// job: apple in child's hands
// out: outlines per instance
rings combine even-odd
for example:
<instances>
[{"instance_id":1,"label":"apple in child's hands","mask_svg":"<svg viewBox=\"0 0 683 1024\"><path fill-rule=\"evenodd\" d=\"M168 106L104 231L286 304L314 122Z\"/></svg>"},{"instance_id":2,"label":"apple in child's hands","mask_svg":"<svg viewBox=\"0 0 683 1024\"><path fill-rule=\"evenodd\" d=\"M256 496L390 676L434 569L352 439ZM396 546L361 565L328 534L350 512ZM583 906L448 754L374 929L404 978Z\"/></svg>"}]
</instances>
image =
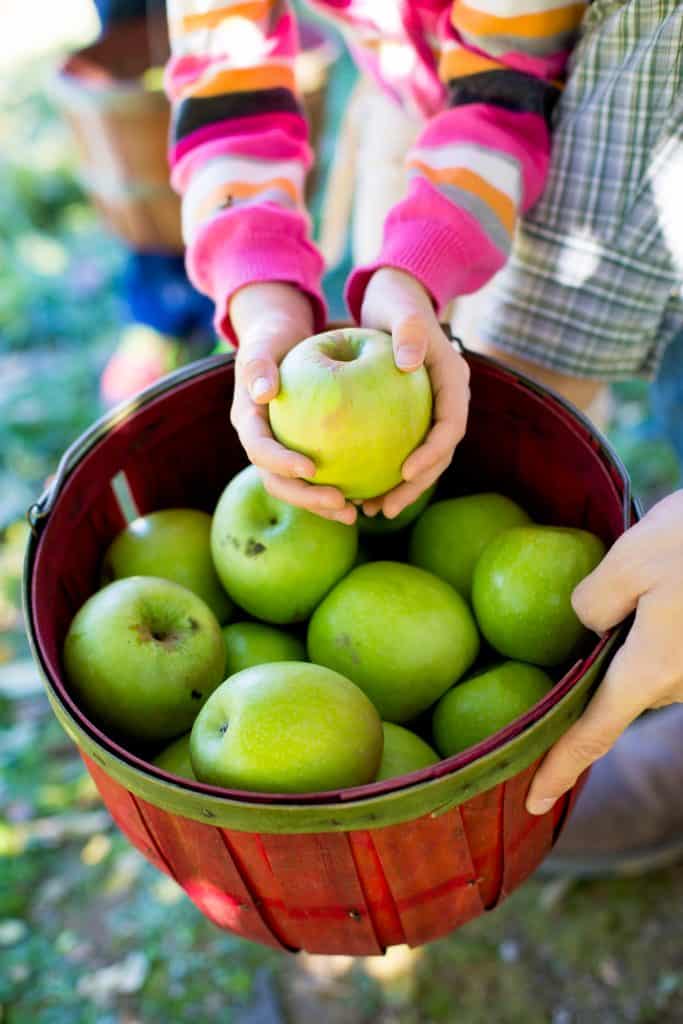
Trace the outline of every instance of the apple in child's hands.
<instances>
[{"instance_id":1,"label":"apple in child's hands","mask_svg":"<svg viewBox=\"0 0 683 1024\"><path fill-rule=\"evenodd\" d=\"M172 774L193 780L196 778L192 766L189 747L190 733L188 732L165 748L153 761L156 766Z\"/></svg>"},{"instance_id":2,"label":"apple in child's hands","mask_svg":"<svg viewBox=\"0 0 683 1024\"><path fill-rule=\"evenodd\" d=\"M314 612L308 627L307 644L310 661L330 667L353 680L371 699L385 721L403 722L413 718L440 697L447 688L469 668L478 653L479 637L472 615L461 595L441 579L416 567L391 561L377 561L358 566L336 585Z\"/></svg>"},{"instance_id":3,"label":"apple in child's hands","mask_svg":"<svg viewBox=\"0 0 683 1024\"><path fill-rule=\"evenodd\" d=\"M494 538L507 529L530 523L529 517L523 509L509 498L497 493L480 493L436 502L423 512L413 528L410 539L410 562L437 575L456 588L465 599L469 600L474 568L483 550Z\"/></svg>"},{"instance_id":4,"label":"apple in child's hands","mask_svg":"<svg viewBox=\"0 0 683 1024\"><path fill-rule=\"evenodd\" d=\"M522 715L539 701L553 685L551 678L541 669L536 666L514 661L506 661L474 675L457 684L442 697L435 708L433 719L433 734L436 747L444 757L458 753L483 740Z\"/></svg>"},{"instance_id":5,"label":"apple in child's hands","mask_svg":"<svg viewBox=\"0 0 683 1024\"><path fill-rule=\"evenodd\" d=\"M545 526L521 526L503 532L486 547L473 572L472 603L480 629L490 644L507 657L548 667L557 665L577 654L588 632L578 619L571 605L571 595L577 584L597 566L605 552L604 544L596 535L580 529Z\"/></svg>"},{"instance_id":6,"label":"apple in child's hands","mask_svg":"<svg viewBox=\"0 0 683 1024\"><path fill-rule=\"evenodd\" d=\"M381 759L383 738L381 721L374 707L356 685L334 671L304 662L283 662L252 667L226 680L210 697L192 728L190 744L192 764L199 781L229 788L276 793L315 792L364 784L373 781Z\"/></svg>"},{"instance_id":7,"label":"apple in child's hands","mask_svg":"<svg viewBox=\"0 0 683 1024\"><path fill-rule=\"evenodd\" d=\"M191 590L206 602L221 623L230 619L232 605L220 582L213 564L210 545L211 517L203 511L186 508L174 508L157 511L136 519L117 535L105 555L101 574L105 583L128 576L156 576L171 580Z\"/></svg>"},{"instance_id":8,"label":"apple in child's hands","mask_svg":"<svg viewBox=\"0 0 683 1024\"><path fill-rule=\"evenodd\" d=\"M385 493L401 483L403 463L425 437L431 424L432 396L430 379L424 366L407 374L395 366L391 337L383 332L362 328L347 328L316 335L301 342L289 351L280 365L280 390L269 406L269 419L274 436L286 447L310 457L317 467L311 482L336 486L350 499L368 499Z\"/></svg>"},{"instance_id":9,"label":"apple in child's hands","mask_svg":"<svg viewBox=\"0 0 683 1024\"><path fill-rule=\"evenodd\" d=\"M384 780L410 773L438 762L440 757L427 743L414 733L403 727L392 723L382 722L384 741L382 759L375 781Z\"/></svg>"},{"instance_id":10,"label":"apple in child's hands","mask_svg":"<svg viewBox=\"0 0 683 1024\"><path fill-rule=\"evenodd\" d=\"M225 677L227 678L245 669L267 663L287 661L306 661L306 651L303 642L297 637L279 628L258 622L237 622L223 628L223 634L226 646L226 660Z\"/></svg>"},{"instance_id":11,"label":"apple in child's hands","mask_svg":"<svg viewBox=\"0 0 683 1024\"><path fill-rule=\"evenodd\" d=\"M357 527L325 519L306 510L286 503L267 494L256 467L250 465L235 476L223 492L214 515L211 536L212 555L219 577L231 597L249 613L268 622L282 624L305 620L327 592L354 564L357 548Z\"/></svg>"},{"instance_id":12,"label":"apple in child's hands","mask_svg":"<svg viewBox=\"0 0 683 1024\"><path fill-rule=\"evenodd\" d=\"M94 722L115 734L143 741L169 740L189 730L196 715L209 695L224 678L225 648L219 624L208 606L191 591L171 581L154 577L130 577L111 583L89 598L74 617L64 642L64 664L73 694Z\"/></svg>"}]
</instances>

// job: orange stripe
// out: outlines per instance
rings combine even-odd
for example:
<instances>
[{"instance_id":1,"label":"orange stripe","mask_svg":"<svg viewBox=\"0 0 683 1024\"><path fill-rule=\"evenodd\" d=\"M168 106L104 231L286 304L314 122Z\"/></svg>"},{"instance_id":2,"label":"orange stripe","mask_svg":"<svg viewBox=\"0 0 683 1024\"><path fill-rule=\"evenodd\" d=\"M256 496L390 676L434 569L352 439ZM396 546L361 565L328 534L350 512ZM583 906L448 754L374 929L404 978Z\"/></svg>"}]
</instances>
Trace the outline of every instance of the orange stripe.
<instances>
[{"instance_id":1,"label":"orange stripe","mask_svg":"<svg viewBox=\"0 0 683 1024\"><path fill-rule=\"evenodd\" d=\"M295 91L295 82L293 69L285 65L269 64L247 68L239 68L221 71L200 79L191 85L183 95L197 97L208 97L225 93L250 91L281 87Z\"/></svg>"},{"instance_id":2,"label":"orange stripe","mask_svg":"<svg viewBox=\"0 0 683 1024\"><path fill-rule=\"evenodd\" d=\"M175 34L182 34L205 28L213 28L232 17L239 17L254 21L265 19L275 0L247 0L247 2L235 4L203 13L187 14L180 19L174 27Z\"/></svg>"},{"instance_id":3,"label":"orange stripe","mask_svg":"<svg viewBox=\"0 0 683 1024\"><path fill-rule=\"evenodd\" d=\"M495 213L511 235L514 230L516 219L516 209L512 200L482 177L469 169L460 167L435 169L418 160L411 160L408 164L419 169L422 174L435 184L443 183L457 186L475 194L486 203Z\"/></svg>"},{"instance_id":4,"label":"orange stripe","mask_svg":"<svg viewBox=\"0 0 683 1024\"><path fill-rule=\"evenodd\" d=\"M553 36L572 31L578 27L585 12L586 5L581 3L536 13L509 17L500 17L477 10L462 3L454 4L451 18L454 28L482 36L514 36L539 39Z\"/></svg>"},{"instance_id":5,"label":"orange stripe","mask_svg":"<svg viewBox=\"0 0 683 1024\"><path fill-rule=\"evenodd\" d=\"M439 63L439 76L441 80L446 82L452 79L486 71L497 70L506 70L504 65L494 60L458 47L446 50L443 54Z\"/></svg>"},{"instance_id":6,"label":"orange stripe","mask_svg":"<svg viewBox=\"0 0 683 1024\"><path fill-rule=\"evenodd\" d=\"M216 209L224 204L229 198L238 199L249 198L269 189L276 188L286 192L297 205L302 201L299 192L295 186L288 178L275 178L265 182L253 183L241 182L223 183L207 194L199 205L194 215L195 221L200 222Z\"/></svg>"}]
</instances>

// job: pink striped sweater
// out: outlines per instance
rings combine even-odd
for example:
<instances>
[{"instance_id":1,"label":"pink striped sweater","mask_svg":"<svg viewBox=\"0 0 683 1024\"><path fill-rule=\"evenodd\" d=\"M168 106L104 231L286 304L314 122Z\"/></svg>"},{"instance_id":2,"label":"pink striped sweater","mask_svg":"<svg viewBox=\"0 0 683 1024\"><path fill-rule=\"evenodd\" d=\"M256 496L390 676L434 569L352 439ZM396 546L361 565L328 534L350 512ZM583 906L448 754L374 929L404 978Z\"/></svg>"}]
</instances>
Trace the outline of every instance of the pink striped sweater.
<instances>
[{"instance_id":1,"label":"pink striped sweater","mask_svg":"<svg viewBox=\"0 0 683 1024\"><path fill-rule=\"evenodd\" d=\"M397 101L419 112L425 124L408 158L409 191L387 216L381 253L373 265L356 268L347 285L347 302L357 321L365 288L374 269L387 265L408 271L424 285L439 310L454 297L477 290L506 262L518 214L533 205L544 187L550 146L549 119L586 4L564 0L316 0L310 5L338 22L364 69L377 78ZM324 327L325 311L320 285L322 260L312 241L304 200L304 179L313 159L292 72L298 45L296 18L285 0L168 0L172 53L165 79L173 107L172 182L183 198L183 226L189 274L196 286L215 300L217 329L234 341L227 311L232 294L245 284L261 281L288 281L307 293L313 302L317 329Z\"/></svg>"}]
</instances>

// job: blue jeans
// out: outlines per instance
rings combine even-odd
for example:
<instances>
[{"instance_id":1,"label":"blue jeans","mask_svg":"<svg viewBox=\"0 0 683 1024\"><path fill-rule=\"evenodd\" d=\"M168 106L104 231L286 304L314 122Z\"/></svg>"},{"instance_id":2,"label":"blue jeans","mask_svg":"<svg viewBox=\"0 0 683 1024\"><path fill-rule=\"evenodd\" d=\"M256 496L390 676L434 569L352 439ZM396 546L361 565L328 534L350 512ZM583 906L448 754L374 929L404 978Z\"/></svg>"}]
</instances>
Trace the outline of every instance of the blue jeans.
<instances>
[{"instance_id":1,"label":"blue jeans","mask_svg":"<svg viewBox=\"0 0 683 1024\"><path fill-rule=\"evenodd\" d=\"M656 380L652 386L651 397L651 408L657 424L676 450L681 465L683 468L683 332L679 332L668 346Z\"/></svg>"},{"instance_id":2,"label":"blue jeans","mask_svg":"<svg viewBox=\"0 0 683 1024\"><path fill-rule=\"evenodd\" d=\"M165 9L165 0L94 0L103 29L113 22L132 17L144 16L149 11Z\"/></svg>"}]
</instances>

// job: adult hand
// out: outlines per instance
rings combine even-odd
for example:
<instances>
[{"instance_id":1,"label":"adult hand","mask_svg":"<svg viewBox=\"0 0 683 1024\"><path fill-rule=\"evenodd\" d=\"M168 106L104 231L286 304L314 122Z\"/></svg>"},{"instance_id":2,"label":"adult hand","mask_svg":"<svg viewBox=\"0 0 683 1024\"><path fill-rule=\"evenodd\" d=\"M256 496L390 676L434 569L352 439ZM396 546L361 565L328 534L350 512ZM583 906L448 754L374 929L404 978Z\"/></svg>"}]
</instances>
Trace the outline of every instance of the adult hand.
<instances>
[{"instance_id":1,"label":"adult hand","mask_svg":"<svg viewBox=\"0 0 683 1024\"><path fill-rule=\"evenodd\" d=\"M279 392L279 364L290 349L313 333L313 312L308 298L294 286L282 283L257 283L241 288L230 301L230 315L239 343L235 367L235 383L231 420L250 461L260 469L265 488L270 494L287 502L307 509L326 518L348 523L355 521L356 511L337 488L312 485L301 477L314 477L316 466L310 458L287 449L276 441L270 429L267 404Z\"/></svg>"},{"instance_id":2,"label":"adult hand","mask_svg":"<svg viewBox=\"0 0 683 1024\"><path fill-rule=\"evenodd\" d=\"M413 372L424 364L430 378L434 401L432 428L424 441L405 461L402 468L403 481L388 493L363 502L363 509L369 516L381 511L389 518L393 518L414 501L440 476L450 463L456 446L465 433L469 400L469 366L446 336L439 325L430 296L418 281L406 272L389 268L382 268L374 273L366 290L361 312L361 321L364 326L384 330L392 335L396 366L404 372Z\"/></svg>"},{"instance_id":3,"label":"adult hand","mask_svg":"<svg viewBox=\"0 0 683 1024\"><path fill-rule=\"evenodd\" d=\"M683 621L683 489L656 504L641 521L618 539L600 564L575 590L571 601L578 616L587 627L602 634L635 610L634 624L584 714L549 751L535 775L527 797L527 810L533 814L545 814L590 764L607 752L625 728L644 711L683 701L683 648L681 640Z\"/></svg>"}]
</instances>

